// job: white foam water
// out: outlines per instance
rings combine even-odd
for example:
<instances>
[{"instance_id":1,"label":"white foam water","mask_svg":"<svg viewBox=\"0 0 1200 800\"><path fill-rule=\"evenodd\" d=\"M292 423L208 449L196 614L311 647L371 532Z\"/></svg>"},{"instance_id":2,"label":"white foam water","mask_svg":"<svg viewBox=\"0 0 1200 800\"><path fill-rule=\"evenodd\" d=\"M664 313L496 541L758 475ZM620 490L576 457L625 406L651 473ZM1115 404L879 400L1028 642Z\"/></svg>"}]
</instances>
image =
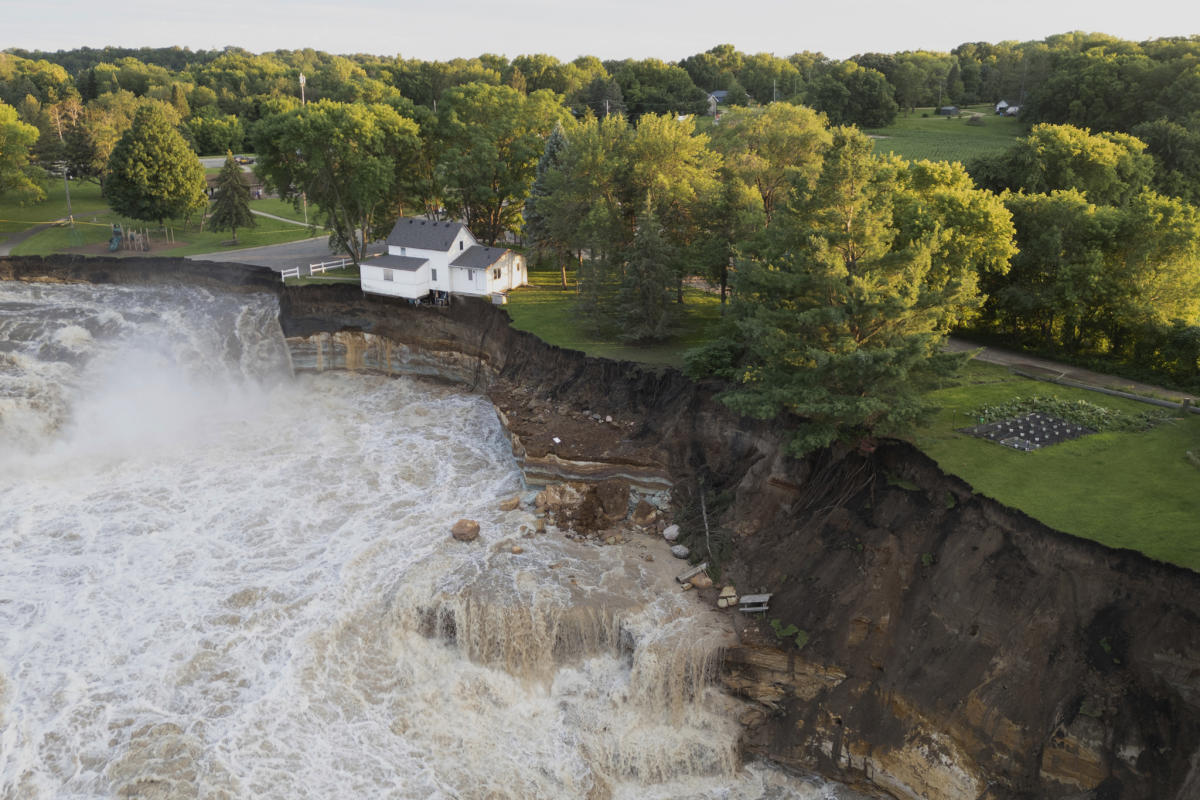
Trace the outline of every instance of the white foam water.
<instances>
[{"instance_id":1,"label":"white foam water","mask_svg":"<svg viewBox=\"0 0 1200 800\"><path fill-rule=\"evenodd\" d=\"M346 374L292 375L273 298L180 288L71 287L0 283L0 655L0 799L69 798L827 798L852 796L834 785L738 760L737 703L713 688L712 677L729 634L723 619L672 587L658 541L595 549L553 535L525 536L529 513L497 511L497 502L525 488L487 400L402 378ZM460 516L481 522L479 542L452 541L447 528Z\"/></svg>"}]
</instances>

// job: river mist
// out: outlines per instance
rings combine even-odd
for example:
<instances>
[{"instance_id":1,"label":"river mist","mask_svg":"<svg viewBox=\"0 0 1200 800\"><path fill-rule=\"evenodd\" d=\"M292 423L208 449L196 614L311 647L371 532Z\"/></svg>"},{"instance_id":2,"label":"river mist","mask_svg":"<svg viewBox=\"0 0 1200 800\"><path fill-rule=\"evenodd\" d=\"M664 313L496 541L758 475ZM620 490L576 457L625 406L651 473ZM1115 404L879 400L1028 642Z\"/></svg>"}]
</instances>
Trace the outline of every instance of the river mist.
<instances>
[{"instance_id":1,"label":"river mist","mask_svg":"<svg viewBox=\"0 0 1200 800\"><path fill-rule=\"evenodd\" d=\"M731 639L726 620L678 591L666 552L583 545L555 535L523 536L529 511L498 512L498 501L528 491L489 401L432 383L350 373L294 374L273 295L175 287L66 286L0 281L0 799L93 798L828 798L853 796L846 789L739 759L739 704L713 687L721 652ZM462 516L480 521L481 539L468 545L448 538L449 525Z\"/></svg>"}]
</instances>

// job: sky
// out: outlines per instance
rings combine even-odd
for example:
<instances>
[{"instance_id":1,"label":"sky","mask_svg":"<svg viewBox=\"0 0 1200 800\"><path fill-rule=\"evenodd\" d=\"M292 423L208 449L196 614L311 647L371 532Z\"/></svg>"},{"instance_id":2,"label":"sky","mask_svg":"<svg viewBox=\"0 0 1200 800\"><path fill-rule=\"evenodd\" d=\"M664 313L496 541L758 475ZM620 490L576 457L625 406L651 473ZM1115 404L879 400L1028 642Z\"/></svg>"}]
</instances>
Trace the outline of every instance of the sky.
<instances>
[{"instance_id":1,"label":"sky","mask_svg":"<svg viewBox=\"0 0 1200 800\"><path fill-rule=\"evenodd\" d=\"M221 48L234 45L254 52L309 48L339 54L362 53L439 61L490 53L508 56L544 52L566 61L585 54L607 59L654 57L673 62L725 42L746 53L769 52L783 56L808 49L840 60L858 53L924 49L945 51L968 41L1030 40L1075 30L1106 33L1134 41L1167 36L1200 34L1200 3L1195 0L879 0L762 0L752 3L706 0L534 0L427 2L408 0L339 0L332 2L265 0L125 0L117 5L78 0L0 0L0 48L53 50L89 46Z\"/></svg>"}]
</instances>

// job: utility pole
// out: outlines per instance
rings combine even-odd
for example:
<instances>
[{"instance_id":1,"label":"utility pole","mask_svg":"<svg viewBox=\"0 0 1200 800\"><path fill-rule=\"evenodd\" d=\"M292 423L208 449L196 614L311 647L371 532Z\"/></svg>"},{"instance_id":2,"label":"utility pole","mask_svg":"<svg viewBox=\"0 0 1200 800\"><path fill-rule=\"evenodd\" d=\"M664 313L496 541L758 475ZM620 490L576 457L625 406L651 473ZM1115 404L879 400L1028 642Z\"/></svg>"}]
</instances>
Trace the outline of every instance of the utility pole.
<instances>
[{"instance_id":1,"label":"utility pole","mask_svg":"<svg viewBox=\"0 0 1200 800\"><path fill-rule=\"evenodd\" d=\"M66 162L62 162L61 167L62 167L67 209L67 219L73 229L74 225L69 186L68 169Z\"/></svg>"},{"instance_id":2,"label":"utility pole","mask_svg":"<svg viewBox=\"0 0 1200 800\"><path fill-rule=\"evenodd\" d=\"M777 90L776 86L777 80L773 78L772 85L773 83L772 90L773 98L772 102L777 102Z\"/></svg>"},{"instance_id":3,"label":"utility pole","mask_svg":"<svg viewBox=\"0 0 1200 800\"><path fill-rule=\"evenodd\" d=\"M302 107L306 106L305 90L306 80L304 73L300 71L299 78L299 82L301 93ZM302 198L304 218L304 222L306 226L309 224L307 210L307 203L306 192L302 192Z\"/></svg>"}]
</instances>

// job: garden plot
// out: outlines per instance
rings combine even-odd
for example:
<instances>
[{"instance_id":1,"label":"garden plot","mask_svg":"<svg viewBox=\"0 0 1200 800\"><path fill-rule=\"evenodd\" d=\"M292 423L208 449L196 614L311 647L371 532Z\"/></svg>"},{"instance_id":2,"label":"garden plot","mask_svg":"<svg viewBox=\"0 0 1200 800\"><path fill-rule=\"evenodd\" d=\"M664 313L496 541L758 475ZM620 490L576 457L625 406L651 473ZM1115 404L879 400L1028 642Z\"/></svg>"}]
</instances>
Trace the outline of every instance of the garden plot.
<instances>
[{"instance_id":1,"label":"garden plot","mask_svg":"<svg viewBox=\"0 0 1200 800\"><path fill-rule=\"evenodd\" d=\"M1097 432L1096 430L1043 412L1034 412L1023 415L990 422L959 430L964 433L991 441L1021 451L1028 452Z\"/></svg>"}]
</instances>

